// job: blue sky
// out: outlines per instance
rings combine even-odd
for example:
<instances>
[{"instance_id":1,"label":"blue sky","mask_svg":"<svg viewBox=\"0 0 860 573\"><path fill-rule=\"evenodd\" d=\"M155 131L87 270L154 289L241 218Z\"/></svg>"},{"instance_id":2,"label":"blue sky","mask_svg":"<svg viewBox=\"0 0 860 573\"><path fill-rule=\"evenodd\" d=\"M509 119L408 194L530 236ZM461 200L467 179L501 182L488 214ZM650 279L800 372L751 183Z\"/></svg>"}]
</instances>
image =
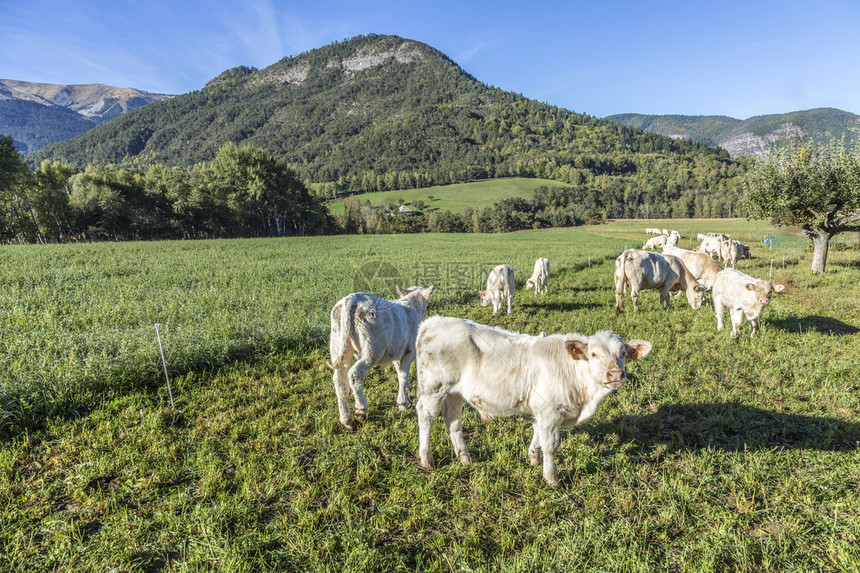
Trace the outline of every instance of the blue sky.
<instances>
[{"instance_id":1,"label":"blue sky","mask_svg":"<svg viewBox=\"0 0 860 573\"><path fill-rule=\"evenodd\" d=\"M49 83L100 83L177 94L196 90L224 70L241 64L263 68L282 58L364 33L394 34L426 43L442 51L480 81L524 96L599 117L622 112L726 115L738 118L830 106L860 114L860 3L856 0L807 2L759 0L712 2L661 0L566 2L373 1L183 0L0 0L0 78Z\"/></svg>"}]
</instances>

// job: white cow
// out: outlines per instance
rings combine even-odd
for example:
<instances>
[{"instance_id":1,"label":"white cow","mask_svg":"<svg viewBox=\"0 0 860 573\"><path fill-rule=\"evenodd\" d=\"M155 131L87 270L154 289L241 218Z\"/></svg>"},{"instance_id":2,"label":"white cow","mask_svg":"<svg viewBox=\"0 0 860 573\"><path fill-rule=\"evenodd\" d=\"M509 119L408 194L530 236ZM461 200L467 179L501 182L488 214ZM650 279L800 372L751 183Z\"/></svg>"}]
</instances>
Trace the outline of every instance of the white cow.
<instances>
[{"instance_id":1,"label":"white cow","mask_svg":"<svg viewBox=\"0 0 860 573\"><path fill-rule=\"evenodd\" d=\"M480 292L481 302L481 306L486 306L492 303L494 316L498 311L506 299L507 301L507 311L510 315L514 289L514 272L512 268L504 263L494 268L489 275L487 281L487 290Z\"/></svg>"},{"instance_id":2,"label":"white cow","mask_svg":"<svg viewBox=\"0 0 860 573\"><path fill-rule=\"evenodd\" d=\"M677 246L678 243L681 237L679 233L675 230L672 230L666 240L666 245L671 246Z\"/></svg>"},{"instance_id":3,"label":"white cow","mask_svg":"<svg viewBox=\"0 0 860 573\"><path fill-rule=\"evenodd\" d=\"M400 299L390 301L365 293L350 294L336 303L331 312L330 350L333 379L338 402L340 421L345 427L352 429L348 399L348 392L351 387L355 400L355 418L360 421L366 416L367 402L363 392L363 384L368 371L376 364L383 361L392 362L396 368L399 385L397 403L402 411L408 404L409 369L415 357L415 342L420 322L426 312L427 301L434 288L411 287L408 291L396 286ZM354 353L359 357L350 369Z\"/></svg>"},{"instance_id":4,"label":"white cow","mask_svg":"<svg viewBox=\"0 0 860 573\"><path fill-rule=\"evenodd\" d=\"M424 321L419 331L417 345L417 373L420 396L416 405L419 424L419 464L428 469L435 467L430 438L433 422L441 411L455 452L462 465L472 463L463 435L461 418L464 399L485 417L532 415L534 434L528 453L531 464L538 467L543 451L543 477L550 486L558 485L554 454L559 444L559 427L584 423L592 417L601 401L626 381L626 362L646 357L652 346L647 340L632 340L626 345L618 334L602 330L591 336L576 334L560 334L548 336L532 336L481 325L469 320L436 316Z\"/></svg>"},{"instance_id":5,"label":"white cow","mask_svg":"<svg viewBox=\"0 0 860 573\"><path fill-rule=\"evenodd\" d=\"M697 240L701 242L705 238L705 234L701 233L698 233L697 236Z\"/></svg>"},{"instance_id":6,"label":"white cow","mask_svg":"<svg viewBox=\"0 0 860 573\"><path fill-rule=\"evenodd\" d=\"M732 325L731 339L736 339L740 334L740 328L745 317L749 320L751 327L750 337L756 336L758 320L763 310L768 304L773 293L783 291L785 287L781 284L775 285L769 280L759 280L734 269L725 269L718 273L713 289L713 302L717 320L717 330L722 330L724 326L723 322L724 308L729 308Z\"/></svg>"},{"instance_id":7,"label":"white cow","mask_svg":"<svg viewBox=\"0 0 860 573\"><path fill-rule=\"evenodd\" d=\"M707 233L702 240L701 244L696 250L710 254L713 258L721 257L721 242L726 239L730 239L729 235L718 233Z\"/></svg>"},{"instance_id":8,"label":"white cow","mask_svg":"<svg viewBox=\"0 0 860 573\"><path fill-rule=\"evenodd\" d=\"M680 259L684 265L697 281L708 289L712 289L717 273L721 270L710 255L706 253L684 249L677 247L667 245L662 251L664 255L672 255Z\"/></svg>"},{"instance_id":9,"label":"white cow","mask_svg":"<svg viewBox=\"0 0 860 573\"><path fill-rule=\"evenodd\" d=\"M645 230L646 234L653 235L658 235L662 234L660 229L658 228L646 228Z\"/></svg>"},{"instance_id":10,"label":"white cow","mask_svg":"<svg viewBox=\"0 0 860 573\"><path fill-rule=\"evenodd\" d=\"M526 282L525 287L526 289L535 288L535 294L547 291L547 281L550 274L550 267L549 260L545 258L540 258L535 261L533 273L531 277Z\"/></svg>"},{"instance_id":11,"label":"white cow","mask_svg":"<svg viewBox=\"0 0 860 573\"><path fill-rule=\"evenodd\" d=\"M654 250L663 248L667 243L669 237L665 235L661 235L647 240L643 245L643 249L648 250Z\"/></svg>"},{"instance_id":12,"label":"white cow","mask_svg":"<svg viewBox=\"0 0 860 573\"><path fill-rule=\"evenodd\" d=\"M705 287L699 284L690 272L676 256L664 255L641 250L627 249L615 261L616 310L622 310L625 290L629 288L635 311L639 310L638 300L641 289L654 289L660 291L660 303L663 308L669 308L669 292L680 291L685 292L690 306L696 310L700 308L704 298Z\"/></svg>"},{"instance_id":13,"label":"white cow","mask_svg":"<svg viewBox=\"0 0 860 573\"><path fill-rule=\"evenodd\" d=\"M720 255L724 263L724 267L725 269L730 263L732 268L735 268L738 260L744 257L744 246L738 241L730 239L721 240L720 247Z\"/></svg>"}]
</instances>

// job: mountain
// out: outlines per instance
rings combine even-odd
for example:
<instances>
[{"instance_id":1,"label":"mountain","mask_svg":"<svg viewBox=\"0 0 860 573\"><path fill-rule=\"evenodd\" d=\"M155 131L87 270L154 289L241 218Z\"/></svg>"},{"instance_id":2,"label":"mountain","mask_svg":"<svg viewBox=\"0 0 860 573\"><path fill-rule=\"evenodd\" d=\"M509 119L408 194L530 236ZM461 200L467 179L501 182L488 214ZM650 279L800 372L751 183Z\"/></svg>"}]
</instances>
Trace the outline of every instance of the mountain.
<instances>
[{"instance_id":1,"label":"mountain","mask_svg":"<svg viewBox=\"0 0 860 573\"><path fill-rule=\"evenodd\" d=\"M122 88L99 84L70 85L35 83L0 78L0 134L10 135L18 148L25 153L34 151L47 144L71 138L129 111L150 103L173 97L165 94L155 94L131 88Z\"/></svg>"},{"instance_id":2,"label":"mountain","mask_svg":"<svg viewBox=\"0 0 860 573\"><path fill-rule=\"evenodd\" d=\"M604 119L618 122L624 125L671 137L688 139L723 148L733 157L748 156L765 157L772 147L799 140L823 143L843 137L850 143L856 142L860 133L860 116L834 108L818 108L810 110L779 114L757 116L744 120L723 116L649 115L635 114L622 114L609 116Z\"/></svg>"},{"instance_id":3,"label":"mountain","mask_svg":"<svg viewBox=\"0 0 860 573\"><path fill-rule=\"evenodd\" d=\"M608 206L605 211L633 216L655 216L672 212L713 216L728 215L743 166L723 151L701 143L664 137L539 102L480 83L441 52L425 44L396 36L366 35L339 42L284 59L262 70L241 66L224 72L198 90L128 112L73 139L50 145L27 157L32 164L48 157L78 166L112 164L139 170L153 164L188 168L211 160L227 142L257 147L294 167L302 179L319 183L318 192L327 196L350 192L405 189L504 176L546 177L572 185L604 190Z\"/></svg>"}]
</instances>

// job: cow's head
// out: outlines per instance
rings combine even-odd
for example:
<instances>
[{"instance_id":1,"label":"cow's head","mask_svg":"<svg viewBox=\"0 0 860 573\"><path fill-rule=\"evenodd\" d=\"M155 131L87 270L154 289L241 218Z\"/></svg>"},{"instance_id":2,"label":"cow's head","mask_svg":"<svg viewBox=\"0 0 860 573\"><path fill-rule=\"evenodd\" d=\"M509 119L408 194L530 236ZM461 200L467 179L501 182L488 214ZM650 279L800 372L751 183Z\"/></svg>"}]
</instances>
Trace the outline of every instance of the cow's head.
<instances>
[{"instance_id":1,"label":"cow's head","mask_svg":"<svg viewBox=\"0 0 860 573\"><path fill-rule=\"evenodd\" d=\"M529 289L534 288L535 284L535 282L532 278L528 278L525 285L525 289Z\"/></svg>"},{"instance_id":2,"label":"cow's head","mask_svg":"<svg viewBox=\"0 0 860 573\"><path fill-rule=\"evenodd\" d=\"M705 285L697 283L686 291L688 302L693 309L696 310L700 309L705 299L705 294L708 290Z\"/></svg>"},{"instance_id":3,"label":"cow's head","mask_svg":"<svg viewBox=\"0 0 860 573\"><path fill-rule=\"evenodd\" d=\"M770 281L762 280L756 280L758 281L746 283L745 288L755 294L756 306L759 310L769 303L771 297L774 292L778 293L783 291L785 287L781 284L775 285Z\"/></svg>"},{"instance_id":4,"label":"cow's head","mask_svg":"<svg viewBox=\"0 0 860 573\"><path fill-rule=\"evenodd\" d=\"M428 300L434 289L434 287L425 288L418 286L413 286L408 289L404 289L398 285L396 285L397 294L402 299L406 299L410 301L412 305L419 313L422 317L426 312L427 304Z\"/></svg>"},{"instance_id":5,"label":"cow's head","mask_svg":"<svg viewBox=\"0 0 860 573\"><path fill-rule=\"evenodd\" d=\"M592 379L612 390L620 388L626 379L626 363L630 360L637 360L645 357L650 351L652 347L650 342L642 340L633 340L625 344L619 335L606 331L600 331L585 340L574 339L566 341L565 345L568 353L575 360L583 360L588 362L588 366Z\"/></svg>"},{"instance_id":6,"label":"cow's head","mask_svg":"<svg viewBox=\"0 0 860 573\"><path fill-rule=\"evenodd\" d=\"M480 302L482 307L486 307L488 305L492 302L492 298L488 293L488 291L479 291L480 298Z\"/></svg>"}]
</instances>

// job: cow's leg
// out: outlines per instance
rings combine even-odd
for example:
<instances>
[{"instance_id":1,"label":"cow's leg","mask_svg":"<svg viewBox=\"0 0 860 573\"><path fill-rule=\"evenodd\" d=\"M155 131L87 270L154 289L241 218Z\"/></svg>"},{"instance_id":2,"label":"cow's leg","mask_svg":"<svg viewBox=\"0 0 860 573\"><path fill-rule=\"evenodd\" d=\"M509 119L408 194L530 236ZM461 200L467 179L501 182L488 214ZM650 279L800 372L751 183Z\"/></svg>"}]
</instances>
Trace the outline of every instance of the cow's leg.
<instances>
[{"instance_id":1,"label":"cow's leg","mask_svg":"<svg viewBox=\"0 0 860 573\"><path fill-rule=\"evenodd\" d=\"M441 412L449 432L449 436L454 450L460 462L464 465L471 465L471 459L463 435L462 424L463 398L458 394L450 394L442 401L441 408Z\"/></svg>"},{"instance_id":2,"label":"cow's leg","mask_svg":"<svg viewBox=\"0 0 860 573\"><path fill-rule=\"evenodd\" d=\"M508 294L507 299L507 313L511 315L513 294Z\"/></svg>"},{"instance_id":3,"label":"cow's leg","mask_svg":"<svg viewBox=\"0 0 860 573\"><path fill-rule=\"evenodd\" d=\"M669 288L664 287L659 290L660 294L660 305L662 309L669 309L670 298L669 293Z\"/></svg>"},{"instance_id":4,"label":"cow's leg","mask_svg":"<svg viewBox=\"0 0 860 573\"><path fill-rule=\"evenodd\" d=\"M744 316L742 309L734 308L730 308L730 315L732 323L732 327L731 339L737 338L740 334L740 329L742 325Z\"/></svg>"},{"instance_id":5,"label":"cow's leg","mask_svg":"<svg viewBox=\"0 0 860 573\"><path fill-rule=\"evenodd\" d=\"M350 430L354 429L353 428L349 406L348 397L350 387L349 382L348 368L349 360L343 360L334 365L333 379L339 412L340 423Z\"/></svg>"},{"instance_id":6,"label":"cow's leg","mask_svg":"<svg viewBox=\"0 0 860 573\"><path fill-rule=\"evenodd\" d=\"M420 466L426 469L431 469L435 467L430 440L430 436L433 423L440 410L444 394L422 394L419 398L416 404L416 412L418 417L419 435L419 452Z\"/></svg>"},{"instance_id":7,"label":"cow's leg","mask_svg":"<svg viewBox=\"0 0 860 573\"><path fill-rule=\"evenodd\" d=\"M750 336L751 338L756 336L757 332L758 324L758 319L753 317L747 316L748 321L749 320L751 327L751 331Z\"/></svg>"},{"instance_id":8,"label":"cow's leg","mask_svg":"<svg viewBox=\"0 0 860 573\"><path fill-rule=\"evenodd\" d=\"M536 423L540 441L540 446L543 452L543 476L545 480L550 486L554 487L558 486L556 465L554 459L554 455L560 443L559 430L557 425L551 424L544 420L537 420Z\"/></svg>"},{"instance_id":9,"label":"cow's leg","mask_svg":"<svg viewBox=\"0 0 860 573\"><path fill-rule=\"evenodd\" d=\"M639 287L634 287L632 284L630 289L632 301L633 301L634 311L639 311L639 305L638 301L640 292Z\"/></svg>"},{"instance_id":10,"label":"cow's leg","mask_svg":"<svg viewBox=\"0 0 860 573\"><path fill-rule=\"evenodd\" d=\"M533 422L533 438L528 450L528 453L531 466L536 467L541 465L540 456L540 436L537 422Z\"/></svg>"},{"instance_id":11,"label":"cow's leg","mask_svg":"<svg viewBox=\"0 0 860 573\"><path fill-rule=\"evenodd\" d=\"M724 329L724 306L722 300L720 296L713 296L712 300L717 320L717 327L718 331Z\"/></svg>"},{"instance_id":12,"label":"cow's leg","mask_svg":"<svg viewBox=\"0 0 860 573\"><path fill-rule=\"evenodd\" d=\"M363 391L363 383L368 373L374 362L361 355L349 371L349 381L355 400L355 418L360 421L364 420L366 416L367 406L367 401Z\"/></svg>"},{"instance_id":13,"label":"cow's leg","mask_svg":"<svg viewBox=\"0 0 860 573\"><path fill-rule=\"evenodd\" d=\"M398 383L398 389L397 404L402 412L409 406L408 394L409 386L409 372L415 356L414 351L410 349L399 361L394 361L395 369L397 373Z\"/></svg>"}]
</instances>

